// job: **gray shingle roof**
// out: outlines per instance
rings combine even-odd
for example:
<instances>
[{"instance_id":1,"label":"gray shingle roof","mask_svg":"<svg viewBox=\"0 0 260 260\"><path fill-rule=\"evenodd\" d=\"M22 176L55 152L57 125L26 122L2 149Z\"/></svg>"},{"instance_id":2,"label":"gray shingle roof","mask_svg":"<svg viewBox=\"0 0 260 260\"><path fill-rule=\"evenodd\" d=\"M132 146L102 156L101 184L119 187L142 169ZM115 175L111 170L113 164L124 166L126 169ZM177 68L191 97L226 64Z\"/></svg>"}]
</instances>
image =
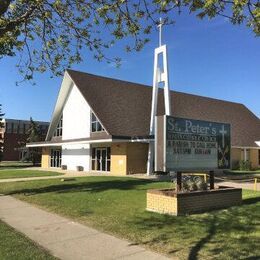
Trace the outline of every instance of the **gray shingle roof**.
<instances>
[{"instance_id":1,"label":"gray shingle roof","mask_svg":"<svg viewBox=\"0 0 260 260\"><path fill-rule=\"evenodd\" d=\"M145 136L149 135L150 114L152 94L152 88L148 86L94 75L76 71L68 70L70 76L107 130L110 135L125 136ZM173 91L171 91L171 98L173 115L179 117L218 122L230 123L232 136L231 138L232 146L243 146L256 147L255 141L260 141L260 119L242 104L225 101ZM160 88L157 115L164 115L163 91Z\"/></svg>"}]
</instances>

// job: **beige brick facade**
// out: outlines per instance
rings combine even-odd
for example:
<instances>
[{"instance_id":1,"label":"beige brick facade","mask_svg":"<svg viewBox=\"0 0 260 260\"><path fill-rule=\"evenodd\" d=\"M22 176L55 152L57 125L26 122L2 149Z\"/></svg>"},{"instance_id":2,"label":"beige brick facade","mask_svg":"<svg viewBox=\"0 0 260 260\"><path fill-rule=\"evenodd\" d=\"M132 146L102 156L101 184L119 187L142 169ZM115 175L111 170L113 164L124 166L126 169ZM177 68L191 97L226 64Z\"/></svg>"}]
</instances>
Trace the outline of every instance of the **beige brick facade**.
<instances>
[{"instance_id":1,"label":"beige brick facade","mask_svg":"<svg viewBox=\"0 0 260 260\"><path fill-rule=\"evenodd\" d=\"M116 175L126 175L127 173L127 143L121 143L117 144L112 144L111 147L111 172Z\"/></svg>"},{"instance_id":2,"label":"beige brick facade","mask_svg":"<svg viewBox=\"0 0 260 260\"><path fill-rule=\"evenodd\" d=\"M119 175L123 175L139 173L145 173L146 171L146 167L148 148L148 144L138 143L120 143L116 144L112 144L111 147L111 173L114 174Z\"/></svg>"},{"instance_id":3,"label":"beige brick facade","mask_svg":"<svg viewBox=\"0 0 260 260\"><path fill-rule=\"evenodd\" d=\"M42 148L42 152L41 165L42 168L49 168L50 166L50 149L48 148Z\"/></svg>"},{"instance_id":4,"label":"beige brick facade","mask_svg":"<svg viewBox=\"0 0 260 260\"><path fill-rule=\"evenodd\" d=\"M232 148L231 153L231 165L232 169L237 169L239 165L239 161L244 160L245 160L244 149L242 148ZM248 156L247 161L248 159L251 163L252 170L253 169L255 169L260 168L259 159L259 151L258 149L254 149L250 148L252 149L246 149L248 150L247 155Z\"/></svg>"},{"instance_id":5,"label":"beige brick facade","mask_svg":"<svg viewBox=\"0 0 260 260\"><path fill-rule=\"evenodd\" d=\"M164 214L177 215L182 215L196 213L205 212L210 210L217 209L225 208L241 204L242 200L242 190L234 188L226 188L219 190L212 190L208 191L184 193L174 194L170 195L164 194L164 190L151 190L147 192L147 210Z\"/></svg>"}]
</instances>

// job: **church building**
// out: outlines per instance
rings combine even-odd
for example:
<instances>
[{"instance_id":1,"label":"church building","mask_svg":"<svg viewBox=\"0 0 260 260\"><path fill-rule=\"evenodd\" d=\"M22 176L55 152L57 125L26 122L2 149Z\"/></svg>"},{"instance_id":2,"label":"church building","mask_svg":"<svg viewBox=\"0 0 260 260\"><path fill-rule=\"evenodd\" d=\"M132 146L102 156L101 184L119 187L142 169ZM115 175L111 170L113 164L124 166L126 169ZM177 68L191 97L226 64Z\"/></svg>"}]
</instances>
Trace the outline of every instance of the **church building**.
<instances>
[{"instance_id":1,"label":"church building","mask_svg":"<svg viewBox=\"0 0 260 260\"><path fill-rule=\"evenodd\" d=\"M66 70L51 120L45 142L27 144L28 147L42 147L42 168L49 168L56 167L71 170L81 170L89 172L106 172L115 175L123 175L139 173L145 173L147 169L147 162L149 142L154 142L154 136L149 131L152 96L152 87L134 83L98 76L71 70ZM250 160L252 168L260 168L260 119L242 104L173 91L170 91L172 116L225 123L229 123L231 127L231 162L232 168L237 168L240 160ZM159 89L158 96L157 115L165 114L163 89Z\"/></svg>"}]
</instances>

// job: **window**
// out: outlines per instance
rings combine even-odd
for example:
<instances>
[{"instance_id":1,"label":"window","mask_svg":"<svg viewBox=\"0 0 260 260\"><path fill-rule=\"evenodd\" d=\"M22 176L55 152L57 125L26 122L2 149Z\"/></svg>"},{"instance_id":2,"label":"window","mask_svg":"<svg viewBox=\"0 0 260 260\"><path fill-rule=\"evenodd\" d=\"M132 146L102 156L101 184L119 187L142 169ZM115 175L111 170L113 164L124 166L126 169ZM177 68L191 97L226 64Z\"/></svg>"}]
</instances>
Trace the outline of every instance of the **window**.
<instances>
[{"instance_id":1,"label":"window","mask_svg":"<svg viewBox=\"0 0 260 260\"><path fill-rule=\"evenodd\" d=\"M50 166L53 167L57 167L57 168L61 167L61 150L59 149L51 149L51 155Z\"/></svg>"},{"instance_id":2,"label":"window","mask_svg":"<svg viewBox=\"0 0 260 260\"><path fill-rule=\"evenodd\" d=\"M17 134L18 132L18 124L17 123L13 123L13 133Z\"/></svg>"},{"instance_id":3,"label":"window","mask_svg":"<svg viewBox=\"0 0 260 260\"><path fill-rule=\"evenodd\" d=\"M104 129L101 124L98 120L96 116L95 117L94 113L91 113L91 132L97 132L104 131Z\"/></svg>"},{"instance_id":4,"label":"window","mask_svg":"<svg viewBox=\"0 0 260 260\"><path fill-rule=\"evenodd\" d=\"M59 122L53 135L55 137L57 137L62 136L62 132L63 122L62 116Z\"/></svg>"},{"instance_id":5,"label":"window","mask_svg":"<svg viewBox=\"0 0 260 260\"><path fill-rule=\"evenodd\" d=\"M6 123L6 132L8 133L12 133L12 123Z\"/></svg>"}]
</instances>

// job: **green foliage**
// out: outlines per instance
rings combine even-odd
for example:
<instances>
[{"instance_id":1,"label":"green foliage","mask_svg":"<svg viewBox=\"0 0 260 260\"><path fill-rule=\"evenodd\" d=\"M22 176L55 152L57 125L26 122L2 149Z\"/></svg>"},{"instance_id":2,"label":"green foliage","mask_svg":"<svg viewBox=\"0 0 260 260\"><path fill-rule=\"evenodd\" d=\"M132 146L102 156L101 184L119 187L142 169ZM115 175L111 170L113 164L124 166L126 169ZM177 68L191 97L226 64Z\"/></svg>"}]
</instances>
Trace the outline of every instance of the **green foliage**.
<instances>
[{"instance_id":1,"label":"green foliage","mask_svg":"<svg viewBox=\"0 0 260 260\"><path fill-rule=\"evenodd\" d=\"M30 120L30 126L27 132L28 136L27 141L28 143L37 142L41 141L41 133L38 125L31 117ZM29 156L34 165L36 164L36 162L40 161L41 151L40 152L39 148L31 148L29 149L30 153L30 156Z\"/></svg>"},{"instance_id":2,"label":"green foliage","mask_svg":"<svg viewBox=\"0 0 260 260\"><path fill-rule=\"evenodd\" d=\"M242 171L250 171L251 169L251 162L248 160L240 160L239 163L239 170Z\"/></svg>"},{"instance_id":3,"label":"green foliage","mask_svg":"<svg viewBox=\"0 0 260 260\"><path fill-rule=\"evenodd\" d=\"M1 162L3 157L4 141L4 136L3 138L4 132L4 126L3 119L4 113L2 113L2 106L0 103L0 162Z\"/></svg>"},{"instance_id":4,"label":"green foliage","mask_svg":"<svg viewBox=\"0 0 260 260\"><path fill-rule=\"evenodd\" d=\"M155 0L151 1L145 0L140 1L112 0L103 1L87 0L2 0L0 6L0 57L8 56L21 55L20 61L17 65L20 72L24 75L24 79L31 80L35 72L51 71L55 75L61 75L65 69L76 63L78 63L87 58L82 55L88 50L92 52L95 59L120 64L120 58L116 57L111 58L107 54L107 49L113 46L117 40L130 39L130 43L125 46L126 51L140 51L149 40L149 34L157 27L159 15L163 18L165 24L174 24L174 17L185 9L195 13L200 20L206 17L211 18L218 16L223 16L234 24L246 23L256 36L260 36L260 5L258 0L233 0L229 1L217 0Z\"/></svg>"},{"instance_id":5,"label":"green foliage","mask_svg":"<svg viewBox=\"0 0 260 260\"><path fill-rule=\"evenodd\" d=\"M39 127L37 123L31 118L30 119L30 124L29 128L27 132L28 135L27 142L37 142L41 140L41 135Z\"/></svg>"},{"instance_id":6,"label":"green foliage","mask_svg":"<svg viewBox=\"0 0 260 260\"><path fill-rule=\"evenodd\" d=\"M207 190L207 184L204 180L204 178L196 176L185 176L182 181L182 190L185 191L192 191L203 190Z\"/></svg>"}]
</instances>

